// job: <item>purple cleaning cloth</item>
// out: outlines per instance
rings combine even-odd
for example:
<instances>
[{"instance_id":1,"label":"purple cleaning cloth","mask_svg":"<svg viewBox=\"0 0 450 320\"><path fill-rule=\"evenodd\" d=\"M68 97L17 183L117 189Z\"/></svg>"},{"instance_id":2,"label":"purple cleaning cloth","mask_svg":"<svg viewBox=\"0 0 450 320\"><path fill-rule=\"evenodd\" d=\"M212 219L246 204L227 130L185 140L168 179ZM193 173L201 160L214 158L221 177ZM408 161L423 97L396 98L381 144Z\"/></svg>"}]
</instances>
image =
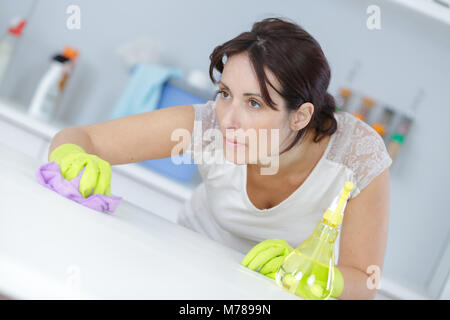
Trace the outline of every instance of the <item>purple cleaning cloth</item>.
<instances>
[{"instance_id":1,"label":"purple cleaning cloth","mask_svg":"<svg viewBox=\"0 0 450 320\"><path fill-rule=\"evenodd\" d=\"M120 203L122 199L121 197L113 196L108 196L101 194L92 194L86 198L83 197L79 191L79 185L84 169L81 170L77 177L71 180L68 180L63 177L61 173L60 166L54 162L49 162L37 168L36 177L40 184L58 193L67 198L75 201L89 208L102 212L114 212Z\"/></svg>"}]
</instances>

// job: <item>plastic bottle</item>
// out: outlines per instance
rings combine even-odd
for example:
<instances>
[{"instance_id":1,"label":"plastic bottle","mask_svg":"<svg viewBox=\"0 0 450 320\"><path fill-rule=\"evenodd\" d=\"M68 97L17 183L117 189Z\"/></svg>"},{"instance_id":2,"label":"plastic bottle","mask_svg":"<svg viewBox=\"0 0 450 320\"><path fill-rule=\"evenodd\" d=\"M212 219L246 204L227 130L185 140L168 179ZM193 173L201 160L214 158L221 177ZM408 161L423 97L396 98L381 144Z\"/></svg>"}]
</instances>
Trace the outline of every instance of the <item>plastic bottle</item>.
<instances>
[{"instance_id":1,"label":"plastic bottle","mask_svg":"<svg viewBox=\"0 0 450 320\"><path fill-rule=\"evenodd\" d=\"M0 85L1 85L8 66L17 40L22 34L23 29L26 24L26 20L21 18L20 20L12 22L7 32L4 36L0 41Z\"/></svg>"},{"instance_id":2,"label":"plastic bottle","mask_svg":"<svg viewBox=\"0 0 450 320\"><path fill-rule=\"evenodd\" d=\"M339 227L342 222L343 214L350 192L354 187L352 182L349 181L345 183L342 193L335 198L331 205L324 214L322 220L318 222L314 230L313 234L287 256L275 276L278 285L289 292L308 300L321 300L329 298L333 290L334 274L334 244L339 233Z\"/></svg>"},{"instance_id":3,"label":"plastic bottle","mask_svg":"<svg viewBox=\"0 0 450 320\"><path fill-rule=\"evenodd\" d=\"M385 107L382 114L380 121L376 122L372 125L372 128L376 131L383 137L384 137L387 131L387 129L392 121L394 115L394 111L387 107Z\"/></svg>"},{"instance_id":4,"label":"plastic bottle","mask_svg":"<svg viewBox=\"0 0 450 320\"><path fill-rule=\"evenodd\" d=\"M393 162L394 162L404 142L404 137L403 135L398 133L394 133L391 137L391 139L388 145L387 150Z\"/></svg>"},{"instance_id":5,"label":"plastic bottle","mask_svg":"<svg viewBox=\"0 0 450 320\"><path fill-rule=\"evenodd\" d=\"M353 115L361 120L366 122L367 120L368 115L375 103L374 100L369 97L363 97L362 99L362 103L360 108L358 111L353 113Z\"/></svg>"},{"instance_id":6,"label":"plastic bottle","mask_svg":"<svg viewBox=\"0 0 450 320\"><path fill-rule=\"evenodd\" d=\"M339 93L336 100L338 109L339 110L347 111L349 107L349 103L350 99L352 96L352 92L349 88L343 87L339 90Z\"/></svg>"},{"instance_id":7,"label":"plastic bottle","mask_svg":"<svg viewBox=\"0 0 450 320\"><path fill-rule=\"evenodd\" d=\"M52 58L52 62L49 69L40 82L31 102L29 110L29 114L45 121L51 120L55 115L58 107L68 78L74 67L74 62L79 53L74 48L67 47L61 55L56 55Z\"/></svg>"},{"instance_id":8,"label":"plastic bottle","mask_svg":"<svg viewBox=\"0 0 450 320\"><path fill-rule=\"evenodd\" d=\"M404 136L406 136L408 133L410 129L412 123L412 119L409 117L405 115L401 117L401 119L397 128L396 132Z\"/></svg>"},{"instance_id":9,"label":"plastic bottle","mask_svg":"<svg viewBox=\"0 0 450 320\"><path fill-rule=\"evenodd\" d=\"M407 116L403 116L395 132L391 135L389 144L388 145L387 150L389 154L393 161L394 162L401 148L404 143L405 138L409 131L410 127L412 123L412 119Z\"/></svg>"}]
</instances>

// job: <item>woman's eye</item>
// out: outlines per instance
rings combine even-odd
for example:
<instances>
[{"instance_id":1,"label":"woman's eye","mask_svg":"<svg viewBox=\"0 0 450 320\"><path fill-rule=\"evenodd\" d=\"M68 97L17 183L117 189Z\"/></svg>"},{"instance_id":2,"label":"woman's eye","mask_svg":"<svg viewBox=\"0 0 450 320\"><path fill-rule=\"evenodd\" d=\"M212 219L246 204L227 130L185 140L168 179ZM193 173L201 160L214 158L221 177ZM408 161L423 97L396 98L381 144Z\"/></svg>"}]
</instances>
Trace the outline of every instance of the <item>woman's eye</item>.
<instances>
[{"instance_id":1,"label":"woman's eye","mask_svg":"<svg viewBox=\"0 0 450 320\"><path fill-rule=\"evenodd\" d=\"M257 109L261 107L261 105L257 102L255 100L251 100L249 101L250 103L252 108Z\"/></svg>"},{"instance_id":2,"label":"woman's eye","mask_svg":"<svg viewBox=\"0 0 450 320\"><path fill-rule=\"evenodd\" d=\"M249 99L250 107L253 109L257 109L261 108L261 104L255 100L251 99L250 101ZM228 99L229 95L226 91L222 90L220 90L217 92L218 96L219 96L226 99L227 97Z\"/></svg>"},{"instance_id":3,"label":"woman's eye","mask_svg":"<svg viewBox=\"0 0 450 320\"><path fill-rule=\"evenodd\" d=\"M219 94L223 97L225 98L228 97L228 93L222 90L218 92L220 93Z\"/></svg>"}]
</instances>

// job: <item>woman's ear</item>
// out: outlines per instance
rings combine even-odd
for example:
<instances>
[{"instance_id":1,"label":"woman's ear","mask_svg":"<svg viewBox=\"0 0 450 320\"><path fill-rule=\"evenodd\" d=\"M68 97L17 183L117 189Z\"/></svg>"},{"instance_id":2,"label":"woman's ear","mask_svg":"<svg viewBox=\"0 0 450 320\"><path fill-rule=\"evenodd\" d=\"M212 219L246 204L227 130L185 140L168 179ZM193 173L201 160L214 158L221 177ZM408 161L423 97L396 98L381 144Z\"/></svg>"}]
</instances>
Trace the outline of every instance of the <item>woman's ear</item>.
<instances>
[{"instance_id":1,"label":"woman's ear","mask_svg":"<svg viewBox=\"0 0 450 320\"><path fill-rule=\"evenodd\" d=\"M298 131L302 129L307 126L311 119L314 112L314 108L313 104L309 102L305 102L296 110L292 112L290 120L290 128L295 131Z\"/></svg>"}]
</instances>

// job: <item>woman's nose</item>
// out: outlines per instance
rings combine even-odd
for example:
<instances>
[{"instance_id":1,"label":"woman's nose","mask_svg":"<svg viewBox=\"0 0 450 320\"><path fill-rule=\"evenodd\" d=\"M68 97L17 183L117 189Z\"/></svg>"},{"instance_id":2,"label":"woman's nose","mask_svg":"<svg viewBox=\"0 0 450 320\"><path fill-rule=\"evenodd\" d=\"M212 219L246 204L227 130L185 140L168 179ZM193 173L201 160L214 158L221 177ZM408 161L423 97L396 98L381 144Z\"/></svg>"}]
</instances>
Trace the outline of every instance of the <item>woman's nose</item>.
<instances>
[{"instance_id":1,"label":"woman's nose","mask_svg":"<svg viewBox=\"0 0 450 320\"><path fill-rule=\"evenodd\" d=\"M236 104L232 104L229 108L226 108L226 109L223 116L223 120L224 128L237 130L241 127L240 118L241 120L240 110L240 106Z\"/></svg>"}]
</instances>

